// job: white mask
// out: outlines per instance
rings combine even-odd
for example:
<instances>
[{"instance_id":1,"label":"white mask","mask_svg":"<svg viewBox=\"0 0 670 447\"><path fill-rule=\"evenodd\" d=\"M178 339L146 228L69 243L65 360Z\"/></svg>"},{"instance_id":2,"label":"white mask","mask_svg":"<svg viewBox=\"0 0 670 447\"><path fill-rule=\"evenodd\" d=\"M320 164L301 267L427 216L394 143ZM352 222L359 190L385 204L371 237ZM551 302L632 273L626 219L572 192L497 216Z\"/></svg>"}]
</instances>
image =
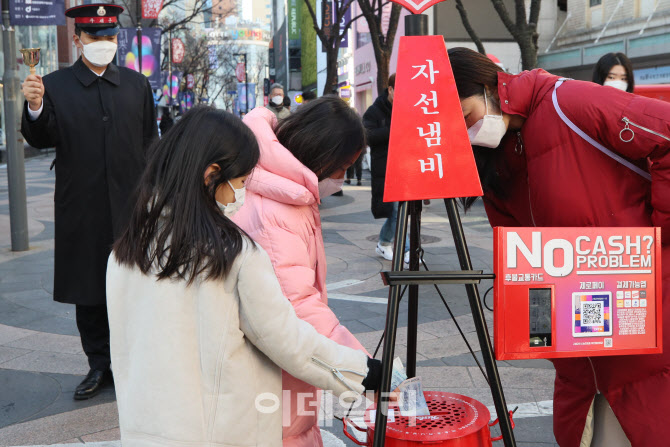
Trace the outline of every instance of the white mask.
<instances>
[{"instance_id":1,"label":"white mask","mask_svg":"<svg viewBox=\"0 0 670 447\"><path fill-rule=\"evenodd\" d=\"M281 96L274 96L271 101L272 101L272 103L278 106L283 104L283 97Z\"/></svg>"},{"instance_id":2,"label":"white mask","mask_svg":"<svg viewBox=\"0 0 670 447\"><path fill-rule=\"evenodd\" d=\"M217 201L217 204L226 217L232 217L244 204L246 188L244 186L238 189L236 189L229 180L228 183L232 189L234 193L235 201L226 205L222 204Z\"/></svg>"},{"instance_id":3,"label":"white mask","mask_svg":"<svg viewBox=\"0 0 670 447\"><path fill-rule=\"evenodd\" d=\"M468 129L468 134L471 145L474 145L491 148L497 148L499 145L501 140L507 131L507 129L502 116L502 110L500 115L489 115L488 110L488 104L486 92L485 90L484 92L486 107L486 115Z\"/></svg>"},{"instance_id":4,"label":"white mask","mask_svg":"<svg viewBox=\"0 0 670 447\"><path fill-rule=\"evenodd\" d=\"M628 83L626 81L618 80L607 80L604 82L604 86L608 86L624 91L626 91L628 87Z\"/></svg>"},{"instance_id":5,"label":"white mask","mask_svg":"<svg viewBox=\"0 0 670 447\"><path fill-rule=\"evenodd\" d=\"M318 183L319 193L320 198L322 199L335 193L341 190L344 182L344 178L338 179L326 178Z\"/></svg>"},{"instance_id":6,"label":"white mask","mask_svg":"<svg viewBox=\"0 0 670 447\"><path fill-rule=\"evenodd\" d=\"M83 54L88 61L95 66L100 67L106 67L113 59L117 51L117 44L109 41L98 41L87 44L83 44Z\"/></svg>"}]
</instances>

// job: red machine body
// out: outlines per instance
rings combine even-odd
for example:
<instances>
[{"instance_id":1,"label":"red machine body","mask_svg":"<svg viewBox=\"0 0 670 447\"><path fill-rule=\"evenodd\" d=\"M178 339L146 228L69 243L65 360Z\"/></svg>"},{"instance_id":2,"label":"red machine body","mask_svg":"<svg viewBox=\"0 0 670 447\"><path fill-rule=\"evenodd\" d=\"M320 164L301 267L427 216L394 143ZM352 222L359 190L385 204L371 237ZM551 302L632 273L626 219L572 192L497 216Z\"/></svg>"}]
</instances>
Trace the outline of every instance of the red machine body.
<instances>
[{"instance_id":1,"label":"red machine body","mask_svg":"<svg viewBox=\"0 0 670 447\"><path fill-rule=\"evenodd\" d=\"M644 354L662 353L661 245L659 228L511 228L496 227L494 244L495 281L494 294L494 338L496 359L501 360Z\"/></svg>"},{"instance_id":2,"label":"red machine body","mask_svg":"<svg viewBox=\"0 0 670 447\"><path fill-rule=\"evenodd\" d=\"M670 84L658 84L656 85L637 85L634 89L634 93L638 95L670 102Z\"/></svg>"},{"instance_id":3,"label":"red machine body","mask_svg":"<svg viewBox=\"0 0 670 447\"><path fill-rule=\"evenodd\" d=\"M478 401L466 396L444 392L423 392L430 411L430 416L420 416L412 417L400 416L397 406L389 409L394 411L393 417L389 416L386 432L385 445L389 447L415 447L428 445L432 446L455 447L492 447L492 442L502 439L502 437L491 438L490 427L496 425L498 421L490 422L490 413L487 407ZM358 445L372 447L374 438L374 426L376 403L366 410L364 420L368 428L362 428L345 418L344 425L344 434ZM367 443L362 443L350 435L347 430L347 421L357 430L367 433Z\"/></svg>"}]
</instances>

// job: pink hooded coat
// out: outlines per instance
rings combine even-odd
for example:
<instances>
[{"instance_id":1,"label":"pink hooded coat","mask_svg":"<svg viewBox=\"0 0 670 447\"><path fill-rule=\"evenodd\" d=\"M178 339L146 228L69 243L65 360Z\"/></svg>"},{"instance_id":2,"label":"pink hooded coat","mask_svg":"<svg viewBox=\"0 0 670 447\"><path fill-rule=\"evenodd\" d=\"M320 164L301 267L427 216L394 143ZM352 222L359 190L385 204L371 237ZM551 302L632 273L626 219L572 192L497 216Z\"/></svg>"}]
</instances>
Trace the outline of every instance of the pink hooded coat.
<instances>
[{"instance_id":1,"label":"pink hooded coat","mask_svg":"<svg viewBox=\"0 0 670 447\"><path fill-rule=\"evenodd\" d=\"M245 204L232 219L268 252L284 295L292 304L298 317L308 322L320 333L340 344L367 352L351 333L342 325L327 304L326 279L326 258L321 229L319 207L318 177L299 161L283 146L278 142L273 130L277 122L275 115L265 108L256 108L244 117L244 123L249 126L257 138L261 154L259 163L246 183ZM283 406L284 416L283 445L293 447L308 447L323 446L318 423L319 400L316 388L283 372ZM308 397L298 396L305 392ZM303 415L297 415L300 408Z\"/></svg>"}]
</instances>

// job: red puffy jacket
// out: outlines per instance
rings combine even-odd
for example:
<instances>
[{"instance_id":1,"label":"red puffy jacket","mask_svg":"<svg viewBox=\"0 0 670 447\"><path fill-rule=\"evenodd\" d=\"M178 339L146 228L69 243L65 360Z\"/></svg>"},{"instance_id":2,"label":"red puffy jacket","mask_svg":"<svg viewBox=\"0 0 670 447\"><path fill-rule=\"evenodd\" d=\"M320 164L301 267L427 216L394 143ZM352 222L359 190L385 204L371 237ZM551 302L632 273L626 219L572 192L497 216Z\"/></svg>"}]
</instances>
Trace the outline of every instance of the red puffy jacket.
<instances>
[{"instance_id":1,"label":"red puffy jacket","mask_svg":"<svg viewBox=\"0 0 670 447\"><path fill-rule=\"evenodd\" d=\"M552 94L558 77L539 69L515 75L500 73L498 87L502 111L526 118L520 132L509 132L503 140L497 168L504 194L485 193L484 202L491 226L640 227L657 226L662 228L664 353L657 355L617 356L555 360L554 431L557 442L563 447L576 447L580 445L586 419L594 394L599 391L606 397L633 446L653 446L670 444L670 306L670 104L587 82L568 80L556 90L558 103L567 118L593 139L651 173L651 182L599 151L569 128L558 115L552 101ZM619 135L625 126L624 117L629 120L635 135L631 142L624 142ZM629 139L631 134L627 131L622 137Z\"/></svg>"}]
</instances>

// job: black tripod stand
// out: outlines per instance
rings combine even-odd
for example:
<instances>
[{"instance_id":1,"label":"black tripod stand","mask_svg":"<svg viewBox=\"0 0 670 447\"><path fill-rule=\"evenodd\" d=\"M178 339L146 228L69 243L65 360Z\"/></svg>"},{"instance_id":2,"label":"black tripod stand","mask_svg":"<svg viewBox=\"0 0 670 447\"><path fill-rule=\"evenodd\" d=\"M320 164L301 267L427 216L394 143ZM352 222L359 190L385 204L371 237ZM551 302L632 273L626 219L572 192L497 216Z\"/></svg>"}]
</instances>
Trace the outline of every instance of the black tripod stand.
<instances>
[{"instance_id":1,"label":"black tripod stand","mask_svg":"<svg viewBox=\"0 0 670 447\"><path fill-rule=\"evenodd\" d=\"M385 284L390 286L383 350L383 369L381 386L377 401L377 408L374 435L374 447L384 447L388 407L388 401L383 392L390 391L394 350L402 285L409 287L408 308L407 377L414 377L416 373L416 357L418 322L418 286L459 283L465 285L486 370L485 376L490 386L505 446L512 447L516 445L497 367L495 361L486 323L484 317L477 284L483 279L494 279L494 275L473 270L469 253L455 199L445 199L444 201L460 264L461 270L450 272L418 272L422 251L420 244L421 201L403 202L399 204L392 271L382 273ZM409 271L402 271L406 235L408 230L408 217L410 229L410 256Z\"/></svg>"}]
</instances>

